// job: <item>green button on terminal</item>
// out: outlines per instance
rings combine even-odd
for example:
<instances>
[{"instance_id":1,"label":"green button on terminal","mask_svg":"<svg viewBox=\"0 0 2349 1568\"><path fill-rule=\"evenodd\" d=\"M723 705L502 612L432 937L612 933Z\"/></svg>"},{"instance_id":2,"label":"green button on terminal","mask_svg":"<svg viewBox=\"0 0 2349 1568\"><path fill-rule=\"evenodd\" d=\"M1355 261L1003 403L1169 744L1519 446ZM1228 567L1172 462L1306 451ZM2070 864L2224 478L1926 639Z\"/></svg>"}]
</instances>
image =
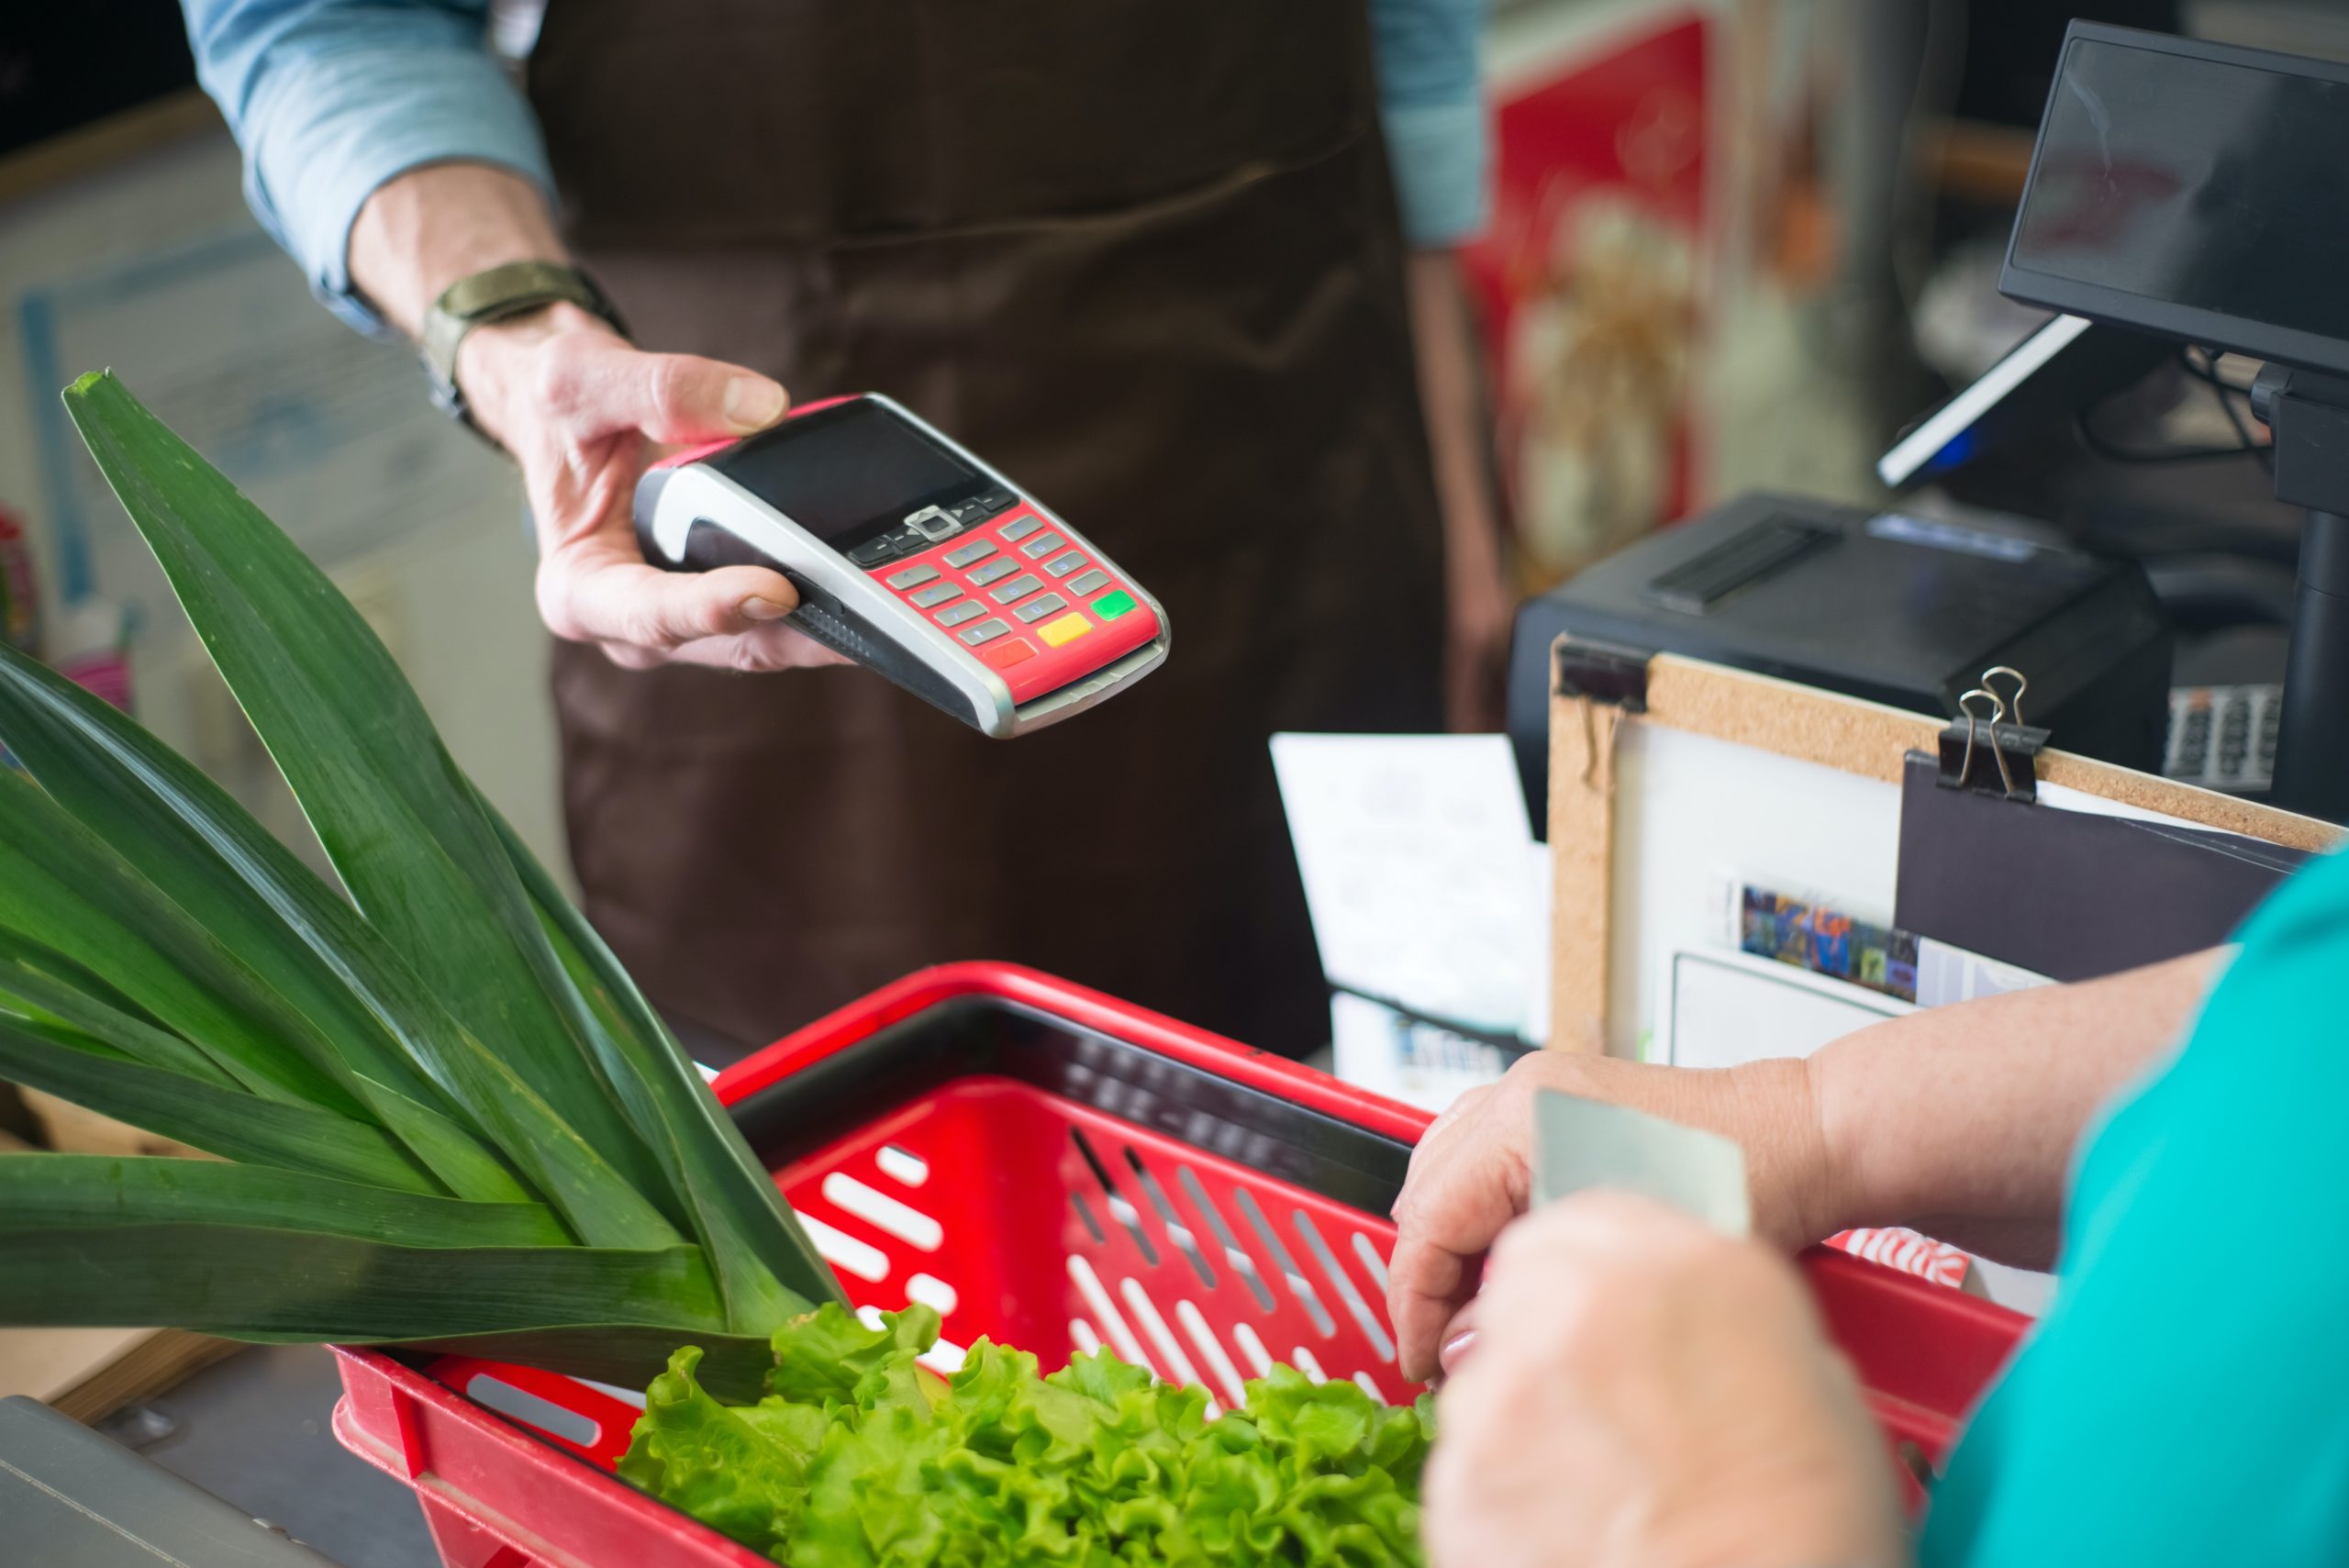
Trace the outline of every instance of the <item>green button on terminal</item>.
<instances>
[{"instance_id":1,"label":"green button on terminal","mask_svg":"<svg viewBox=\"0 0 2349 1568\"><path fill-rule=\"evenodd\" d=\"M1115 619L1136 608L1136 601L1128 592L1119 591L1108 595L1092 602L1090 608L1103 621Z\"/></svg>"}]
</instances>

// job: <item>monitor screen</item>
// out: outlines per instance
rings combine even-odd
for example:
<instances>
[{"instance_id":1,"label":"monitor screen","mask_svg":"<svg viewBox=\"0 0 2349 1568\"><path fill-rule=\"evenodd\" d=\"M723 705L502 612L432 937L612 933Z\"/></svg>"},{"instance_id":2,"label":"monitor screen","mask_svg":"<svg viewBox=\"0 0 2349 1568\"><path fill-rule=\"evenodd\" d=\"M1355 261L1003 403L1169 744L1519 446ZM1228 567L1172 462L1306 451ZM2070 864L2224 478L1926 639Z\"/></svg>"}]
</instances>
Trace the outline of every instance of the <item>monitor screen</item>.
<instances>
[{"instance_id":1,"label":"monitor screen","mask_svg":"<svg viewBox=\"0 0 2349 1568\"><path fill-rule=\"evenodd\" d=\"M2089 300L2015 278L2021 272L2299 333L2349 341L2349 81L2313 62L2304 74L2280 60L2275 68L2208 56L2205 46L2161 49L2085 36L2070 42L2041 130L2040 147L2009 255L2009 292L2066 308L2087 307ZM2288 358L2253 333L2250 340L2215 345ZM2086 313L2124 318L2132 313L2109 302ZM2147 319L2183 337L2189 324Z\"/></svg>"},{"instance_id":2,"label":"monitor screen","mask_svg":"<svg viewBox=\"0 0 2349 1568\"><path fill-rule=\"evenodd\" d=\"M805 415L712 458L711 467L769 502L821 539L838 546L873 525L895 523L922 505L975 485L982 476L883 406L862 399Z\"/></svg>"}]
</instances>

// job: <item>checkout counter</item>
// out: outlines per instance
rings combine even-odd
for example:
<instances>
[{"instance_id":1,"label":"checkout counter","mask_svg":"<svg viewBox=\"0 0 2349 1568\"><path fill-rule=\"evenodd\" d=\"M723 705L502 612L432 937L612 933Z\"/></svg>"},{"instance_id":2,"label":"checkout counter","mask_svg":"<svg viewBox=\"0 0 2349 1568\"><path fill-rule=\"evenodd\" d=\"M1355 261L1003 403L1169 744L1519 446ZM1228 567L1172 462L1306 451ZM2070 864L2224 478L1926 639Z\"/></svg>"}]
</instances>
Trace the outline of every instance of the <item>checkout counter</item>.
<instances>
[{"instance_id":1,"label":"checkout counter","mask_svg":"<svg viewBox=\"0 0 2349 1568\"><path fill-rule=\"evenodd\" d=\"M1619 651L1638 678L1598 696L1610 713L1637 717L1650 705L1648 655L1704 661L1709 689L1735 691L1740 674L1784 680L1797 718L1853 717L1852 697L1921 717L1850 743L1914 740L1931 765L1935 733L1998 665L2028 673L2028 708L2002 700L1976 767L1973 728L1953 782L1943 733L1941 779L1962 803L1990 793L1986 759L2033 761L2046 737L2074 760L2048 762L2047 780L2084 790L2155 773L2172 755L2174 619L2143 562L2082 546L2062 529L2012 516L1954 520L1914 506L1869 512L1756 495L1643 541L1523 610L1512 662L1510 723L1539 823L1560 782L1544 776L1553 754L1575 763L1574 784L1607 793L1589 707L1553 708L1557 639ZM2111 328L2264 358L2250 408L2271 430L2276 495L2309 511L2278 713L2277 796L2335 821L2349 815L2349 327L2337 272L2349 245L2349 202L2311 206L2308 194L2338 187L2337 150L2349 140L2349 94L2316 91L2282 58L2076 26L2065 69L2094 82L2111 116L2084 128L2058 87L2005 278L2009 292ZM121 1560L124 1529L92 1529L94 1509L152 1523L157 1540L210 1533L216 1555L190 1562L265 1568L325 1561L250 1518L279 1509L345 1568L417 1562L419 1525L408 1493L340 1454L324 1426L336 1385L321 1351L258 1350L204 1374L161 1403L209 1435L206 1446L176 1446L165 1431L151 1451L182 1472L239 1494L232 1509L82 1433L66 1442L36 1414L0 1407L0 1456L39 1454L45 1467L29 1489L45 1503L82 1497L32 1528L60 1531L41 1561L95 1568ZM2257 201L2291 204L2305 260L2239 253L2241 239L2184 194L2079 221L2095 202L2074 177L2090 130L2109 156L2201 168ZM2152 792L2159 807L2206 810L2208 825L2243 837L2266 829L2294 853L2317 846L2306 818L2193 802L2176 790ZM2220 129L2167 110L2188 79L2228 118ZM1822 842L1853 835L1832 803L1818 803L1809 831ZM1924 453L1920 471L1945 459L1976 421L1968 417ZM1564 874L1590 867L1586 835L1573 858L1554 844ZM2018 788L2010 776L1988 808L2012 806ZM1827 767L1815 737L1797 762ZM1603 972L1580 995L1607 995ZM1586 957L1604 971L1604 940Z\"/></svg>"}]
</instances>

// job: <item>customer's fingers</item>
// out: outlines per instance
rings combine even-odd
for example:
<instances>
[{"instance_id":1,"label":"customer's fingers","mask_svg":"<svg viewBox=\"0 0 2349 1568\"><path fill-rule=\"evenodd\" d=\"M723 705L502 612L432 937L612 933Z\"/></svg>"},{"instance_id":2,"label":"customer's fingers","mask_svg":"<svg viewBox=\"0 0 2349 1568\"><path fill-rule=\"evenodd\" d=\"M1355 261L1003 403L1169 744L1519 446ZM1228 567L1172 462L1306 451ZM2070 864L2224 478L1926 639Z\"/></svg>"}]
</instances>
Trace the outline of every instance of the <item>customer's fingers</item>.
<instances>
[{"instance_id":1,"label":"customer's fingers","mask_svg":"<svg viewBox=\"0 0 2349 1568\"><path fill-rule=\"evenodd\" d=\"M1397 1341L1399 1368L1407 1377L1422 1381L1437 1373L1442 1332L1476 1287L1476 1263L1504 1227L1526 1207L1530 1190L1530 1108L1526 1096L1506 1084L1481 1090L1454 1107L1424 1137L1395 1212L1399 1231L1388 1274L1388 1306Z\"/></svg>"}]
</instances>

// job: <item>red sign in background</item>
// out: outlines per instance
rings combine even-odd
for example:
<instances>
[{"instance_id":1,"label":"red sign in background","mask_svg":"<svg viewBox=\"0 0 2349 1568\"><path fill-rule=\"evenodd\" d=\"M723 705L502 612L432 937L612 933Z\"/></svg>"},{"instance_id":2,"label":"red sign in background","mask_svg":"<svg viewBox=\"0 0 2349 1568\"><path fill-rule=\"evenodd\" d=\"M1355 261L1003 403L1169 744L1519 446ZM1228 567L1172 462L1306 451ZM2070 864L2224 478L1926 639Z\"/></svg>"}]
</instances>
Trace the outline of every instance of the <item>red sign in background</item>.
<instances>
[{"instance_id":1,"label":"red sign in background","mask_svg":"<svg viewBox=\"0 0 2349 1568\"><path fill-rule=\"evenodd\" d=\"M1713 23L1703 11L1681 8L1651 24L1612 30L1505 73L1497 110L1494 219L1486 237L1465 254L1496 372L1502 469L1528 588L1537 591L1688 507L1692 495L1690 371L1698 348L1709 231L1708 150Z\"/></svg>"}]
</instances>

